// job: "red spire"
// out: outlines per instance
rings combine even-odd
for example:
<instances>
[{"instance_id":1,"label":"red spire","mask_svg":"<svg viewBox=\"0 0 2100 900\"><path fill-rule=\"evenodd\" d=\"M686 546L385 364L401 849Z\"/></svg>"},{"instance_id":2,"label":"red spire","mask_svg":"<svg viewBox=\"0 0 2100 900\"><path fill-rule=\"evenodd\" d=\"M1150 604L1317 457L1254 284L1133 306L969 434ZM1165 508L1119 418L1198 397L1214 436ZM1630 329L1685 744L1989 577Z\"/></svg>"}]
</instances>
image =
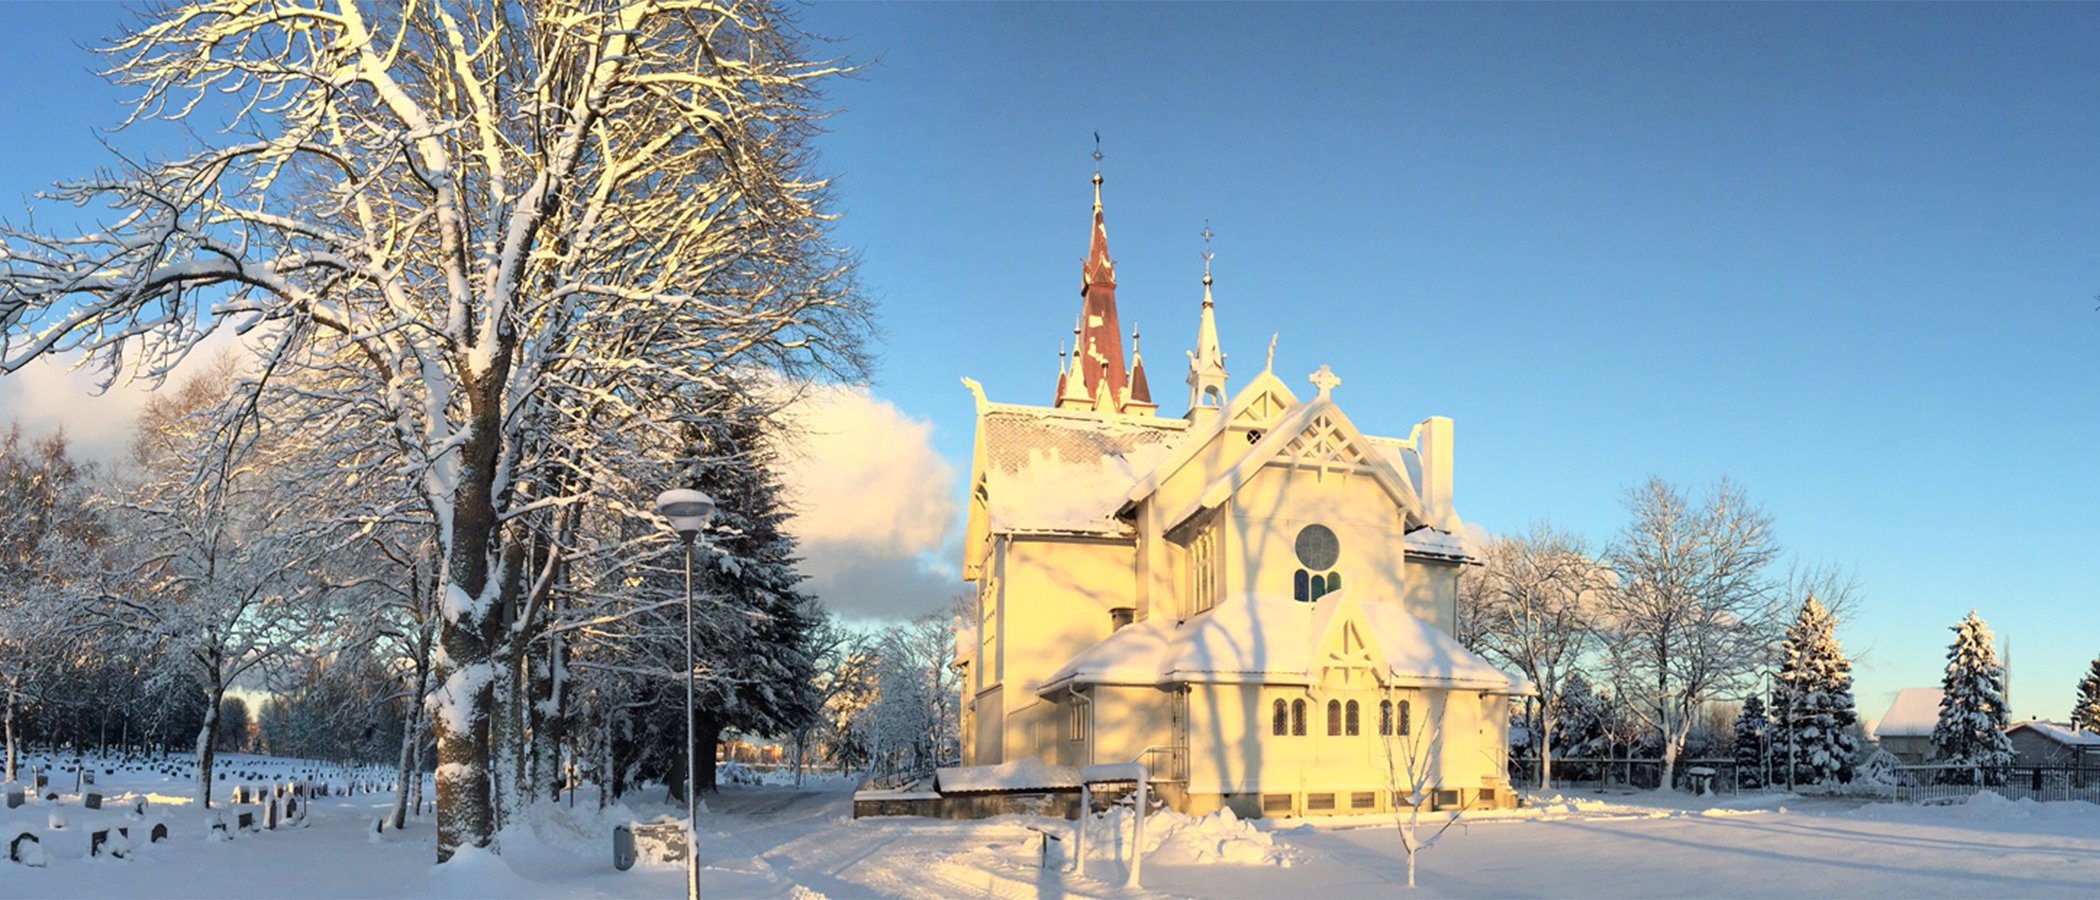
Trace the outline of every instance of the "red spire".
<instances>
[{"instance_id":1,"label":"red spire","mask_svg":"<svg viewBox=\"0 0 2100 900\"><path fill-rule=\"evenodd\" d=\"M1108 250L1101 193L1102 178L1098 170L1093 177L1095 192L1089 254L1083 270L1081 335L1075 343L1075 352L1083 352L1084 387L1089 396L1098 396L1103 382L1107 384L1110 396L1120 400L1127 396L1128 371L1125 366L1115 299L1114 266Z\"/></svg>"},{"instance_id":2,"label":"red spire","mask_svg":"<svg viewBox=\"0 0 2100 900\"><path fill-rule=\"evenodd\" d=\"M1139 347L1139 334L1134 327L1132 341L1132 363L1129 378L1130 383L1129 400L1132 405L1152 405L1148 381L1145 375L1141 351Z\"/></svg>"}]
</instances>

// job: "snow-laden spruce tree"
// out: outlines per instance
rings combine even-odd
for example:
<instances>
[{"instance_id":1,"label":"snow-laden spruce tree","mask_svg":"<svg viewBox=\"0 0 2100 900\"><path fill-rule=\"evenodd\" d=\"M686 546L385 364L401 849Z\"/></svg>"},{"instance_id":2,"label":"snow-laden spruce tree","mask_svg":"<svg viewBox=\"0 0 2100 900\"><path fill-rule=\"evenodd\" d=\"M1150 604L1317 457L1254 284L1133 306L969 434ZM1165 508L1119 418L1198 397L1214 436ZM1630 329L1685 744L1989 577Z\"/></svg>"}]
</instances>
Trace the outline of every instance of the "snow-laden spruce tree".
<instances>
[{"instance_id":1,"label":"snow-laden spruce tree","mask_svg":"<svg viewBox=\"0 0 2100 900\"><path fill-rule=\"evenodd\" d=\"M1941 772L1942 782L1961 784L2002 784L2013 758L2012 744L2004 731L2008 717L2004 694L2004 671L1997 658L1993 635L1984 621L1973 610L1952 629L1957 634L1948 651L1939 716L1932 734L1933 763L1955 767Z\"/></svg>"},{"instance_id":2,"label":"snow-laden spruce tree","mask_svg":"<svg viewBox=\"0 0 2100 900\"><path fill-rule=\"evenodd\" d=\"M1848 781L1860 748L1853 732L1858 716L1852 692L1851 665L1835 636L1835 620L1812 592L1805 600L1781 645L1781 665L1775 689L1780 699L1772 748L1776 758L1793 765L1792 784L1826 784Z\"/></svg>"},{"instance_id":3,"label":"snow-laden spruce tree","mask_svg":"<svg viewBox=\"0 0 2100 900\"><path fill-rule=\"evenodd\" d=\"M2100 658L2096 658L2079 684L2071 718L2072 726L2091 732L2100 732Z\"/></svg>"},{"instance_id":4,"label":"snow-laden spruce tree","mask_svg":"<svg viewBox=\"0 0 2100 900\"><path fill-rule=\"evenodd\" d=\"M1752 695L1744 703L1735 722L1733 747L1738 788L1764 788L1767 742L1770 738L1770 724L1766 717L1764 703L1760 697Z\"/></svg>"},{"instance_id":5,"label":"snow-laden spruce tree","mask_svg":"<svg viewBox=\"0 0 2100 900\"><path fill-rule=\"evenodd\" d=\"M811 634L824 617L814 598L800 590L794 538L783 529L789 516L778 479L778 453L759 410L740 410L713 421L690 426L691 457L705 460L691 485L713 496L718 506L710 546L714 561L697 575L698 590L721 609L697 622L696 651L733 676L702 682L696 700L697 788L714 791L716 750L725 729L767 737L790 737L816 720L819 709Z\"/></svg>"},{"instance_id":6,"label":"snow-laden spruce tree","mask_svg":"<svg viewBox=\"0 0 2100 900\"><path fill-rule=\"evenodd\" d=\"M512 623L537 622L563 572L558 511L654 522L646 503L686 461L641 465L635 454L676 440L678 427L740 368L858 373L865 314L850 259L828 236L827 181L811 173L818 84L840 70L806 60L798 33L767 0L450 0L403 4L358 0L189 0L156 7L105 50L110 78L137 91L129 121L176 119L194 144L55 187L50 200L108 214L102 227L54 234L31 225L0 227L0 373L51 352L86 351L106 375L161 376L220 323L271 338L265 371L333 366L363 386L333 398L342 414L330 437L386 447L437 532L442 569L432 719L439 745L437 858L494 839L493 758L540 738L523 716L497 715L498 689L535 638Z\"/></svg>"}]
</instances>

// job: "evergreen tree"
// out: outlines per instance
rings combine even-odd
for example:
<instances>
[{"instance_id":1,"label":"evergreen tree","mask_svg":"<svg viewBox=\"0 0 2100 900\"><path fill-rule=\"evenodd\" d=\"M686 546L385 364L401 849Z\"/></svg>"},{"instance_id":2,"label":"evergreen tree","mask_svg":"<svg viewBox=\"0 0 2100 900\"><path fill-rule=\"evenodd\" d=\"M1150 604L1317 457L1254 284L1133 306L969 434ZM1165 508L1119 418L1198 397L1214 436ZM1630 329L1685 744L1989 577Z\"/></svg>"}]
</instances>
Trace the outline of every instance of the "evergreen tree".
<instances>
[{"instance_id":1,"label":"evergreen tree","mask_svg":"<svg viewBox=\"0 0 2100 900\"><path fill-rule=\"evenodd\" d=\"M702 565L695 572L695 592L724 608L696 619L696 653L717 671L732 675L704 682L695 698L698 788L713 790L716 749L726 730L768 736L788 736L807 726L819 713L811 638L824 614L813 598L796 587L804 577L796 570L795 541L782 527L789 517L775 472L778 460L762 415L750 409L691 426L692 457L702 461L693 486L709 494L718 504ZM682 708L682 695L672 699Z\"/></svg>"},{"instance_id":2,"label":"evergreen tree","mask_svg":"<svg viewBox=\"0 0 2100 900\"><path fill-rule=\"evenodd\" d=\"M2012 759L2012 746L2004 731L2007 721L2004 694L2004 673L1993 647L1993 634L1973 610L1953 628L1957 636L1949 648L1939 718L1932 735L1935 762L1967 768L1943 770L1940 780L1945 783L2001 784Z\"/></svg>"},{"instance_id":3,"label":"evergreen tree","mask_svg":"<svg viewBox=\"0 0 2100 900\"><path fill-rule=\"evenodd\" d=\"M2088 731L2100 732L2100 658L2095 658L2088 672L2080 682L2071 718L2072 726Z\"/></svg>"},{"instance_id":4,"label":"evergreen tree","mask_svg":"<svg viewBox=\"0 0 2100 900\"><path fill-rule=\"evenodd\" d=\"M1753 695L1744 704L1735 724L1734 756L1737 768L1737 783L1740 788L1765 788L1765 742L1769 736L1769 724L1762 699Z\"/></svg>"},{"instance_id":5,"label":"evergreen tree","mask_svg":"<svg viewBox=\"0 0 2100 900\"><path fill-rule=\"evenodd\" d=\"M1788 630L1781 646L1782 661L1777 688L1785 702L1785 712L1778 724L1774 750L1782 748L1794 769L1791 781L1795 784L1822 784L1849 781L1860 748L1854 729L1858 716L1852 693L1850 665L1834 635L1835 620L1811 592Z\"/></svg>"}]
</instances>

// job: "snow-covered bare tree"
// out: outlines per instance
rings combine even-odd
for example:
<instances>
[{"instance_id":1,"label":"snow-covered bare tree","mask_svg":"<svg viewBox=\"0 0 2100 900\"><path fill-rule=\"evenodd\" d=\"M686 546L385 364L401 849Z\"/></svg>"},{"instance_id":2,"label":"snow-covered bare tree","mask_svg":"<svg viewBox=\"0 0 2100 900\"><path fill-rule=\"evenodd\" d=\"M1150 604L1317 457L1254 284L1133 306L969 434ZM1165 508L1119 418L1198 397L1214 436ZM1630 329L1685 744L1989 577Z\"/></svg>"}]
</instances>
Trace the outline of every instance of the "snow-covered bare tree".
<instances>
[{"instance_id":1,"label":"snow-covered bare tree","mask_svg":"<svg viewBox=\"0 0 2100 900\"><path fill-rule=\"evenodd\" d=\"M1606 595L1598 629L1603 650L1609 656L1620 698L1661 739L1663 784L1668 786L1701 704L1744 679L1765 661L1778 630L1779 614L1768 569L1778 552L1769 515L1750 501L1741 488L1725 478L1696 503L1675 486L1656 478L1628 493L1627 504L1633 518L1608 556L1621 584Z\"/></svg>"},{"instance_id":2,"label":"snow-covered bare tree","mask_svg":"<svg viewBox=\"0 0 2100 900\"><path fill-rule=\"evenodd\" d=\"M2070 721L2074 727L2092 732L2100 732L2100 657L2096 657L2079 683Z\"/></svg>"},{"instance_id":3,"label":"snow-covered bare tree","mask_svg":"<svg viewBox=\"0 0 2100 900\"><path fill-rule=\"evenodd\" d=\"M112 485L110 525L126 553L112 558L86 596L94 610L135 645L166 652L180 667L158 675L190 682L204 711L196 746L196 803L210 807L215 752L222 746L220 713L230 688L271 664L310 649L327 617L322 605L311 602L317 585L313 570L328 549L299 514L300 493L278 478L291 472L274 454L294 454L298 448L288 443L251 446L252 452L224 455L214 452L218 411L235 397L236 372L230 360L147 402L134 450L135 480Z\"/></svg>"},{"instance_id":4,"label":"snow-covered bare tree","mask_svg":"<svg viewBox=\"0 0 2100 900\"><path fill-rule=\"evenodd\" d=\"M1849 781L1860 748L1854 736L1858 716L1852 692L1851 664L1836 639L1834 618L1813 593L1808 595L1781 644L1781 662L1775 688L1780 700L1772 744L1775 754L1783 751L1792 771L1788 784L1823 784Z\"/></svg>"},{"instance_id":5,"label":"snow-covered bare tree","mask_svg":"<svg viewBox=\"0 0 2100 900\"><path fill-rule=\"evenodd\" d=\"M12 423L0 440L0 540L0 728L5 734L5 771L0 780L14 781L19 757L17 717L41 692L39 683L50 680L54 658L67 656L65 645L79 636L61 598L82 557L101 537L100 525L88 509L87 470L71 458L63 431L38 440L25 440L18 424Z\"/></svg>"},{"instance_id":6,"label":"snow-covered bare tree","mask_svg":"<svg viewBox=\"0 0 2100 900\"><path fill-rule=\"evenodd\" d=\"M861 745L867 748L871 773L887 782L902 783L931 775L936 767L950 764L959 744L959 677L952 667L954 652L952 609L940 609L886 629L873 645L873 698L849 726Z\"/></svg>"},{"instance_id":7,"label":"snow-covered bare tree","mask_svg":"<svg viewBox=\"0 0 2100 900\"><path fill-rule=\"evenodd\" d=\"M1985 622L1973 610L1951 629L1957 634L1948 651L1939 716L1932 733L1933 763L1953 767L1940 772L1943 783L2002 785L2013 758L2013 747L2004 730L2009 720L2004 698L2004 671L1997 658L1993 635Z\"/></svg>"},{"instance_id":8,"label":"snow-covered bare tree","mask_svg":"<svg viewBox=\"0 0 2100 900\"><path fill-rule=\"evenodd\" d=\"M1541 789L1551 789L1552 759L1560 693L1574 673L1592 634L1591 624L1604 596L1616 587L1612 574L1592 557L1580 539L1542 523L1521 536L1495 539L1484 549L1482 571L1463 582L1469 614L1477 624L1477 648L1502 659L1522 672L1537 688L1539 699L1537 746Z\"/></svg>"},{"instance_id":9,"label":"snow-covered bare tree","mask_svg":"<svg viewBox=\"0 0 2100 900\"><path fill-rule=\"evenodd\" d=\"M272 336L262 378L299 365L354 368L377 412L342 397L338 438L388 445L440 535L439 685L433 699L440 757L438 858L493 840L492 733L499 682L518 669L510 623L559 566L534 566L562 554L527 549L554 530L534 520L588 503L607 515L649 518L640 503L681 467L618 465L643 436L667 437L733 368L857 372L865 316L849 258L828 237L827 182L810 171L818 86L838 67L808 61L794 26L766 0L449 0L404 4L349 0L191 0L157 8L105 49L111 78L138 91L130 121L179 119L198 144L171 157L58 185L53 200L112 211L104 227L75 234L0 228L0 373L52 351L86 350L106 374L163 375L219 321Z\"/></svg>"}]
</instances>

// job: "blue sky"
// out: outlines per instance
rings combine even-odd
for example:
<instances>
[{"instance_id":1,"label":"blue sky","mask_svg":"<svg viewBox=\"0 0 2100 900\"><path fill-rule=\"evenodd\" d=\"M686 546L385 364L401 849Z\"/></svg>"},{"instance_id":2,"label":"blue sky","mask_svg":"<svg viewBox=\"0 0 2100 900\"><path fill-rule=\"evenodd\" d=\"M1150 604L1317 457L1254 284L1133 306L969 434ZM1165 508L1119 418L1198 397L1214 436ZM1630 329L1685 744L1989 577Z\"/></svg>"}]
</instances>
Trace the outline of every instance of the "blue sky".
<instances>
[{"instance_id":1,"label":"blue sky","mask_svg":"<svg viewBox=\"0 0 2100 900\"><path fill-rule=\"evenodd\" d=\"M1276 369L1295 383L1324 362L1345 379L1336 396L1367 431L1399 435L1428 414L1456 419L1458 510L1501 532L1544 518L1603 543L1622 525L1621 492L1653 474L1692 486L1730 475L1768 506L1790 551L1858 570L1864 603L1840 637L1857 653L1861 713L1877 717L1900 686L1936 684L1950 626L1973 606L2014 643L2014 712L2063 718L2078 674L2100 650L2100 482L2093 473L2100 432L2100 178L2100 8L2088 5L1334 5L821 4L800 8L800 22L866 70L830 90L838 112L819 147L884 325L874 393L932 428L933 449L967 472L972 408L958 378L978 377L995 400L1045 403L1054 388L1057 343L1070 332L1087 232L1093 131L1104 137L1107 219L1123 322L1140 324L1156 398L1174 415L1200 297L1200 229L1214 227L1219 321L1237 384L1258 371L1271 332L1280 333ZM14 125L0 131L0 203L99 159L90 129L116 117L80 50L122 14L115 6L0 5L7 49L0 76Z\"/></svg>"}]
</instances>

